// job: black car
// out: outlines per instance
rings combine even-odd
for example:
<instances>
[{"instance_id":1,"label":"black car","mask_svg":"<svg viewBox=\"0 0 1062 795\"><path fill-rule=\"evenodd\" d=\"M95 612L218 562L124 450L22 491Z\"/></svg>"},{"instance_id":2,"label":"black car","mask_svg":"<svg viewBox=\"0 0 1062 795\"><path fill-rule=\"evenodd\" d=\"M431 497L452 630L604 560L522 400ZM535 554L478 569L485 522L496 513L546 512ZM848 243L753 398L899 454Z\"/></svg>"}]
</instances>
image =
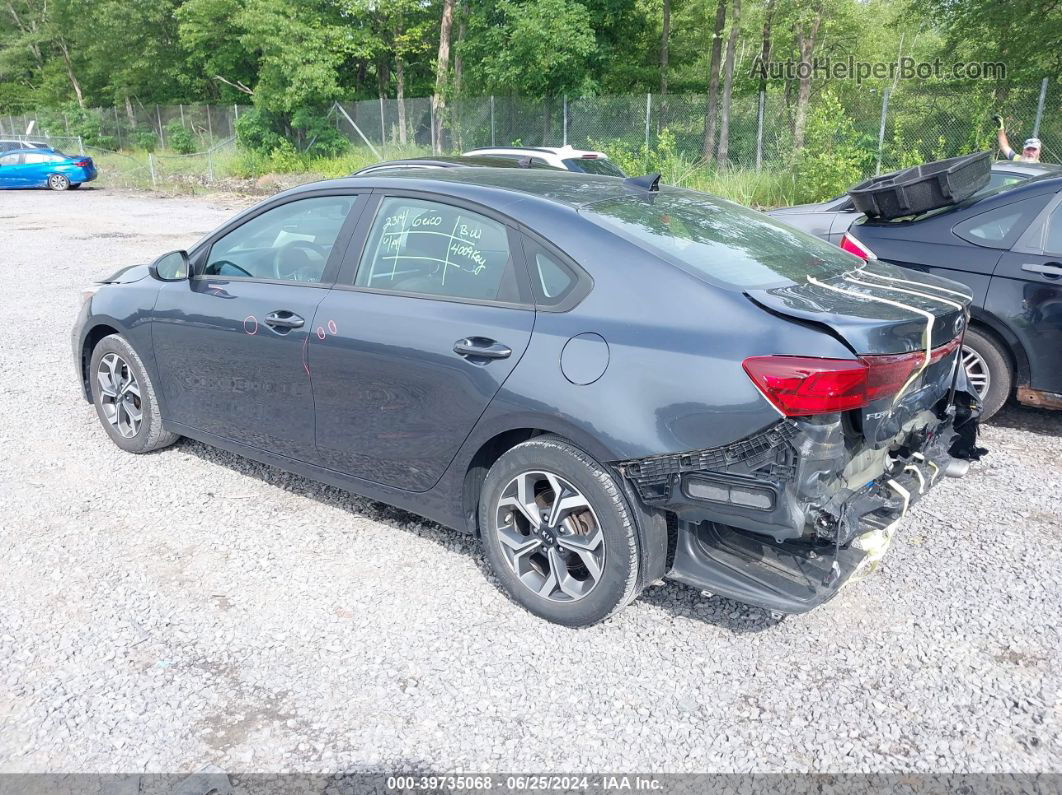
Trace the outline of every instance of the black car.
<instances>
[{"instance_id":1,"label":"black car","mask_svg":"<svg viewBox=\"0 0 1062 795\"><path fill-rule=\"evenodd\" d=\"M1021 404L1062 409L1062 176L1045 176L980 194L955 206L937 209L917 216L885 221L860 219L843 238L842 247L862 257L875 257L910 269L906 278L921 279L927 272L963 283L973 295L971 325L964 342L963 359L972 384L984 401L984 418L996 413L1014 391Z\"/></svg>"},{"instance_id":2,"label":"black car","mask_svg":"<svg viewBox=\"0 0 1062 795\"><path fill-rule=\"evenodd\" d=\"M908 271L861 260L755 212L698 192L658 186L658 178L618 179L549 169L416 169L302 185L243 212L192 247L119 272L89 292L72 336L78 382L111 439L128 452L147 453L186 436L407 509L481 538L489 564L512 597L538 615L574 627L604 619L662 576L781 612L804 612L834 595L855 572L872 569L910 505L946 475L961 475L981 451L975 444L978 406L957 359L971 297L961 285L927 275L901 304L888 287Z\"/></svg>"},{"instance_id":3,"label":"black car","mask_svg":"<svg viewBox=\"0 0 1062 795\"><path fill-rule=\"evenodd\" d=\"M768 214L788 224L835 244L839 244L842 236L863 215L856 208L852 199L847 194L825 202L782 207L770 210ZM1062 166L1044 163L1029 163L1009 161L999 161L992 164L989 179L980 193L988 193L1000 187L1017 184L1028 179L1048 175L1062 175Z\"/></svg>"}]
</instances>

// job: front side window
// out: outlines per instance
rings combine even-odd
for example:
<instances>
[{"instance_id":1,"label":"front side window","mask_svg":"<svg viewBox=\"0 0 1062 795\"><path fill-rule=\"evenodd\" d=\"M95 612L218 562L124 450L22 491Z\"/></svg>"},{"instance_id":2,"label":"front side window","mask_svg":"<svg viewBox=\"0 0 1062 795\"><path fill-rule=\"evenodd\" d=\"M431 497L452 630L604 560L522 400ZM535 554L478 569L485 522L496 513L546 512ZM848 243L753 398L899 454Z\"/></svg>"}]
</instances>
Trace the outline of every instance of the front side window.
<instances>
[{"instance_id":1,"label":"front side window","mask_svg":"<svg viewBox=\"0 0 1062 795\"><path fill-rule=\"evenodd\" d=\"M520 302L520 292L515 279L507 228L502 224L477 213L455 206L420 199L389 197L381 202L360 263L355 281L356 286L419 295L476 300L512 302Z\"/></svg>"},{"instance_id":2,"label":"front side window","mask_svg":"<svg viewBox=\"0 0 1062 795\"><path fill-rule=\"evenodd\" d=\"M325 196L296 200L273 208L249 220L216 241L212 246L202 276L209 276L320 283L328 260L345 220L356 200L356 196Z\"/></svg>"}]
</instances>

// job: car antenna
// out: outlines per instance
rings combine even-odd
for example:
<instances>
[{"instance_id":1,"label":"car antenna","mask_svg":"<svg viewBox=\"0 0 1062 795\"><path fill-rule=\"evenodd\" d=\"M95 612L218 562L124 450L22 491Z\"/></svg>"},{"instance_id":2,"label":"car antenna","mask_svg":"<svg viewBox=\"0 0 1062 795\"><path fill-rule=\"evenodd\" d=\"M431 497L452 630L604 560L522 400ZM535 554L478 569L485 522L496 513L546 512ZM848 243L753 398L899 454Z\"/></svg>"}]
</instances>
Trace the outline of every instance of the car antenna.
<instances>
[{"instance_id":1,"label":"car antenna","mask_svg":"<svg viewBox=\"0 0 1062 795\"><path fill-rule=\"evenodd\" d=\"M624 179L624 184L629 187L645 190L649 192L659 192L660 173L652 173L638 177L630 177Z\"/></svg>"}]
</instances>

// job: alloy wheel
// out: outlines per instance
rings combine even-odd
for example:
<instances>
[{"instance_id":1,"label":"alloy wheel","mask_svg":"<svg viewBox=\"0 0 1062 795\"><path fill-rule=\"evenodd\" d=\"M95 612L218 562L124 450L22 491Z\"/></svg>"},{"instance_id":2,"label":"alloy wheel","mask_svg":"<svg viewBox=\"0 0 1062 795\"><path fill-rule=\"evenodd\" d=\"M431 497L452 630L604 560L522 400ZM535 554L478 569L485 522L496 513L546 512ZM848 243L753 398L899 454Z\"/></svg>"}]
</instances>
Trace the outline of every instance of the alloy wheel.
<instances>
[{"instance_id":1,"label":"alloy wheel","mask_svg":"<svg viewBox=\"0 0 1062 795\"><path fill-rule=\"evenodd\" d=\"M62 190L68 187L68 182L64 176L60 175L51 175L48 179L50 188L54 190Z\"/></svg>"},{"instance_id":2,"label":"alloy wheel","mask_svg":"<svg viewBox=\"0 0 1062 795\"><path fill-rule=\"evenodd\" d=\"M138 382L127 362L115 353L107 353L100 361L97 372L97 376L103 413L108 422L125 438L132 438L136 436L141 426L143 417L141 392Z\"/></svg>"},{"instance_id":3,"label":"alloy wheel","mask_svg":"<svg viewBox=\"0 0 1062 795\"><path fill-rule=\"evenodd\" d=\"M964 345L961 352L961 361L971 385L979 398L984 398L988 391L991 383L991 375L986 361L979 353L970 347Z\"/></svg>"},{"instance_id":4,"label":"alloy wheel","mask_svg":"<svg viewBox=\"0 0 1062 795\"><path fill-rule=\"evenodd\" d=\"M587 498L568 481L551 472L526 471L513 478L502 491L495 513L495 531L508 564L525 586L542 597L559 602L572 602L586 597L602 578L605 554L604 536L596 515Z\"/></svg>"}]
</instances>

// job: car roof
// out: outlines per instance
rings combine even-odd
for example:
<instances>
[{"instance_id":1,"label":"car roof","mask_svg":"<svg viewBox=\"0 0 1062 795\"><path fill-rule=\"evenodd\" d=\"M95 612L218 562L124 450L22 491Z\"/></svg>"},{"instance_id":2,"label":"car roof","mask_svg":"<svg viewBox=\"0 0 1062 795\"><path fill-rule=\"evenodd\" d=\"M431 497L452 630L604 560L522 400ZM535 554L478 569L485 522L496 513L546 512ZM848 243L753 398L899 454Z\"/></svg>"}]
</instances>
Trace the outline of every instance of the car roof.
<instances>
[{"instance_id":1,"label":"car roof","mask_svg":"<svg viewBox=\"0 0 1062 795\"><path fill-rule=\"evenodd\" d=\"M63 154L49 147L25 147L18 149L13 149L2 152L0 152L0 156L4 156L19 153L31 153L38 154L42 153Z\"/></svg>"},{"instance_id":2,"label":"car roof","mask_svg":"<svg viewBox=\"0 0 1062 795\"><path fill-rule=\"evenodd\" d=\"M509 208L523 202L539 202L576 209L590 203L631 194L637 189L627 187L622 178L548 168L542 169L503 167L456 168L404 168L382 173L328 180L297 187L285 192L286 195L324 188L360 188L371 187L385 189L420 190L472 201L499 209Z\"/></svg>"},{"instance_id":3,"label":"car roof","mask_svg":"<svg viewBox=\"0 0 1062 795\"><path fill-rule=\"evenodd\" d=\"M561 147L530 147L500 146L480 147L468 151L465 155L473 155L488 152L511 152L515 153L528 152L532 153L536 152L550 154L564 158L578 158L588 155L592 155L599 159L608 159L607 155L601 151L576 149L568 145Z\"/></svg>"},{"instance_id":4,"label":"car roof","mask_svg":"<svg viewBox=\"0 0 1062 795\"><path fill-rule=\"evenodd\" d=\"M442 156L431 158L409 158L385 161L367 166L355 172L350 176L361 175L365 172L374 173L388 169L402 170L419 167L441 169L476 167L505 168L554 168L538 164L530 164L523 166L515 161L505 160L494 157L460 156Z\"/></svg>"},{"instance_id":5,"label":"car roof","mask_svg":"<svg viewBox=\"0 0 1062 795\"><path fill-rule=\"evenodd\" d=\"M955 205L937 208L926 213L912 218L882 219L862 217L855 222L864 226L888 226L931 221L940 218L949 218L955 213L964 213L969 210L971 215L975 215L1031 197L1062 190L1062 172L1051 171L990 193L986 195L975 195Z\"/></svg>"},{"instance_id":6,"label":"car roof","mask_svg":"<svg viewBox=\"0 0 1062 795\"><path fill-rule=\"evenodd\" d=\"M992 167L992 171L1006 171L1033 176L1062 173L1062 165L1050 163L1033 163L1017 161L1011 161L1001 160L993 162Z\"/></svg>"}]
</instances>

